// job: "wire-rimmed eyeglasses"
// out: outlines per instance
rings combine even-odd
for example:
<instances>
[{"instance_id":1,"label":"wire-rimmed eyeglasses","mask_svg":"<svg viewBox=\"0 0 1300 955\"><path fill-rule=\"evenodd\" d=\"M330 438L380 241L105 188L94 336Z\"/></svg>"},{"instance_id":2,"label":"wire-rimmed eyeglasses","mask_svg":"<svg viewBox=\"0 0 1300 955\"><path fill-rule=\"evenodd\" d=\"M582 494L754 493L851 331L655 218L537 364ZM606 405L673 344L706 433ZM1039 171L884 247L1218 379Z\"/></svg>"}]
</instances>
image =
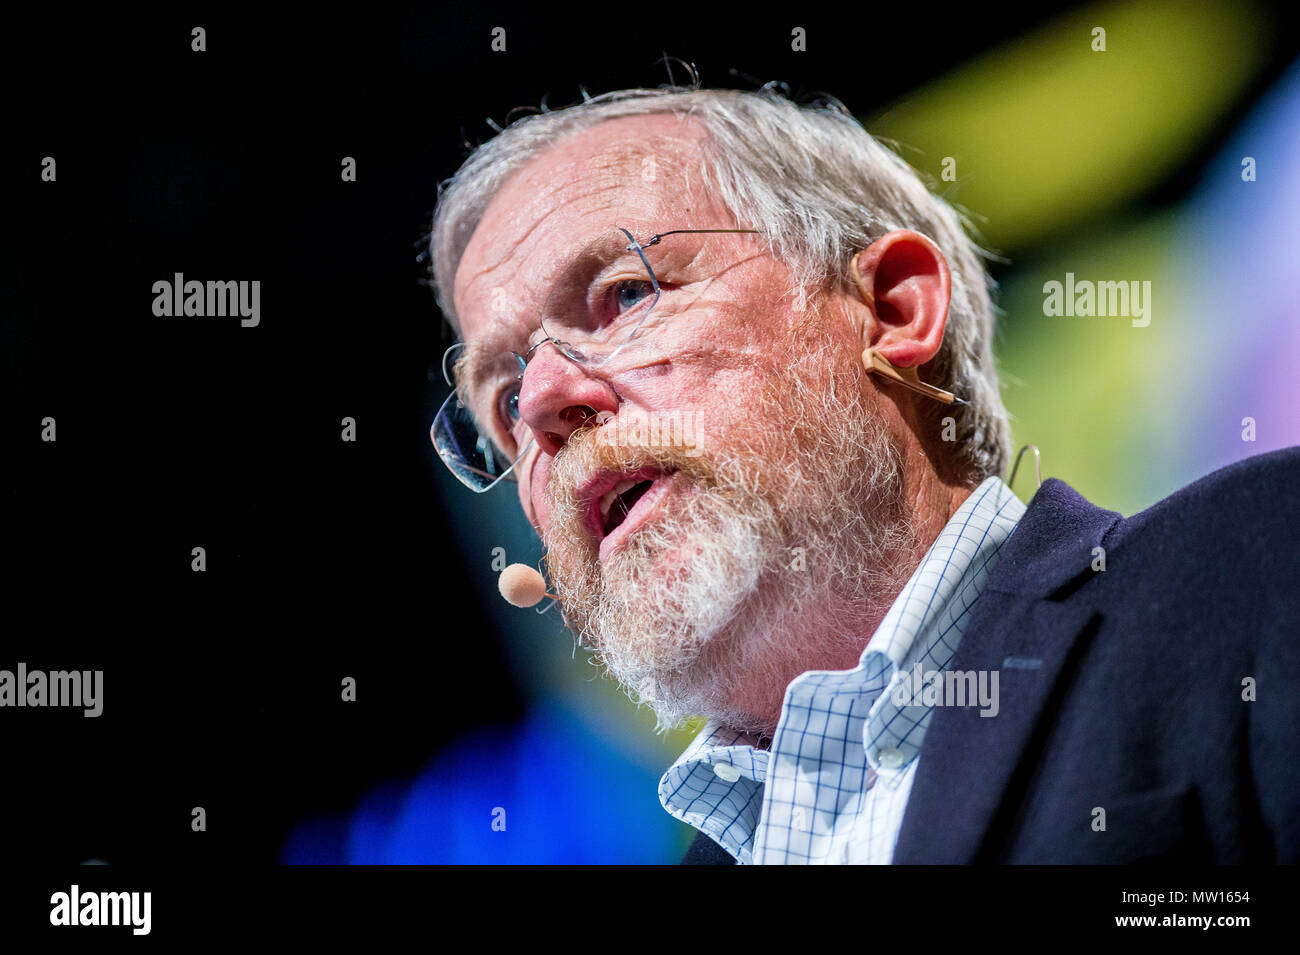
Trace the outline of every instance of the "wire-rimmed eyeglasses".
<instances>
[{"instance_id":1,"label":"wire-rimmed eyeglasses","mask_svg":"<svg viewBox=\"0 0 1300 955\"><path fill-rule=\"evenodd\" d=\"M534 440L518 409L519 390L529 361L541 346L550 343L568 360L586 368L610 371L639 346L648 342L675 312L654 314L664 292L651 259L657 257L661 269L691 250L672 249L673 242L658 250L662 239L678 234L759 233L756 229L678 229L657 233L640 243L630 230L619 227L600 234L570 261L550 288L539 319L540 338L521 353L485 354L458 341L443 354L443 378L453 390L439 410L431 428L431 438L441 459L462 484L478 494L491 489L503 480L513 480L512 471L531 448Z\"/></svg>"}]
</instances>

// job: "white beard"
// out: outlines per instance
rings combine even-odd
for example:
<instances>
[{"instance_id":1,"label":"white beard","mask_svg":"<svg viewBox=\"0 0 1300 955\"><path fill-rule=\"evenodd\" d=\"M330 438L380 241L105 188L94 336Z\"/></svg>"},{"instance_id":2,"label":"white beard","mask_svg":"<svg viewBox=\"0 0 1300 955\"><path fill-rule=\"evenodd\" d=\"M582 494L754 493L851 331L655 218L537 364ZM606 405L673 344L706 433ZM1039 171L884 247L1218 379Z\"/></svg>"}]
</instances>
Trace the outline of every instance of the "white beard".
<instances>
[{"instance_id":1,"label":"white beard","mask_svg":"<svg viewBox=\"0 0 1300 955\"><path fill-rule=\"evenodd\" d=\"M864 631L883 594L896 592L915 538L903 498L902 464L880 419L864 403L859 375L846 374L843 351L828 339L808 343L784 351L781 369L770 370L753 419L756 430L730 443L746 450L611 446L597 442L592 427L573 434L554 461L548 490L550 509L546 562L569 624L581 642L633 698L652 707L662 732L701 715L743 732L771 733L771 715L755 711L758 698L782 690L792 677L827 660L856 659L871 633ZM582 526L584 503L573 494L577 481L601 468L632 469L648 465L674 469L691 483L688 495L675 497L602 564Z\"/></svg>"}]
</instances>

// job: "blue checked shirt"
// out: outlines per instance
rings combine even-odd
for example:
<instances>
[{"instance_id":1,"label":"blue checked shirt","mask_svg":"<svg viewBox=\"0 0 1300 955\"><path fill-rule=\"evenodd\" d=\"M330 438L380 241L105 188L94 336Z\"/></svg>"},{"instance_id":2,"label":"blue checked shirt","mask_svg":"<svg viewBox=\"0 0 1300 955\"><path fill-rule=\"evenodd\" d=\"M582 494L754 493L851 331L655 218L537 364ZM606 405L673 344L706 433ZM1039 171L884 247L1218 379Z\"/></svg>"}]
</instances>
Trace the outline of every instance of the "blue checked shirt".
<instances>
[{"instance_id":1,"label":"blue checked shirt","mask_svg":"<svg viewBox=\"0 0 1300 955\"><path fill-rule=\"evenodd\" d=\"M659 782L659 798L667 812L710 836L742 864L859 863L888 864L892 859L927 728L933 713L934 691L921 696L924 674L946 671L969 621L970 612L1006 542L1026 508L997 476L984 480L947 523L869 641L855 670L805 672L789 683L770 749L758 749L758 740L709 721Z\"/></svg>"}]
</instances>

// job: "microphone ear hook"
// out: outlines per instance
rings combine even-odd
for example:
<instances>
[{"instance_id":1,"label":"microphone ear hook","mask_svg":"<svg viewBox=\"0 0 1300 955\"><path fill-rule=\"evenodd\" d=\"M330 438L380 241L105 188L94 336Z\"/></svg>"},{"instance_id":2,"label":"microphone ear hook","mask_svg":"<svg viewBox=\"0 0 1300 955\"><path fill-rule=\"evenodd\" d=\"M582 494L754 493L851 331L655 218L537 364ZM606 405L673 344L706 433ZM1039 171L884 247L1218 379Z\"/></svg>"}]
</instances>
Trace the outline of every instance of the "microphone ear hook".
<instances>
[{"instance_id":1,"label":"microphone ear hook","mask_svg":"<svg viewBox=\"0 0 1300 955\"><path fill-rule=\"evenodd\" d=\"M863 351L861 360L865 369L870 373L879 374L921 395L935 399L947 404L969 404L966 401L948 392L920 380L915 367L899 368L872 347ZM850 272L864 302L874 310L875 304L874 293L861 274L857 265L857 255L855 254L849 260Z\"/></svg>"},{"instance_id":2,"label":"microphone ear hook","mask_svg":"<svg viewBox=\"0 0 1300 955\"><path fill-rule=\"evenodd\" d=\"M544 608L534 611L539 615L547 612L559 602L559 598L548 589L545 591L544 598L550 600ZM544 582L549 586L549 582L539 566L537 567L538 572Z\"/></svg>"},{"instance_id":3,"label":"microphone ear hook","mask_svg":"<svg viewBox=\"0 0 1300 955\"><path fill-rule=\"evenodd\" d=\"M1019 450L1012 468L1008 482L1009 487L1014 485L1016 475L1022 458L1027 451L1032 451L1034 455L1035 470L1037 486L1041 488L1042 484L1041 467L1041 457L1039 449L1035 445L1027 444Z\"/></svg>"},{"instance_id":4,"label":"microphone ear hook","mask_svg":"<svg viewBox=\"0 0 1300 955\"><path fill-rule=\"evenodd\" d=\"M552 607L560 602L559 598L549 590L546 590L546 596L550 599L550 603L539 609L538 613L545 613ZM541 575L541 577L549 586L550 581L546 581L546 574L542 574L542 568L538 567L536 572ZM542 560L546 560L544 556ZM541 564L540 560L537 564ZM564 616L563 614L559 616Z\"/></svg>"},{"instance_id":5,"label":"microphone ear hook","mask_svg":"<svg viewBox=\"0 0 1300 955\"><path fill-rule=\"evenodd\" d=\"M862 361L867 372L879 374L917 393L940 401L946 404L969 404L951 393L919 380L916 367L898 368L876 350L869 348L862 353Z\"/></svg>"}]
</instances>

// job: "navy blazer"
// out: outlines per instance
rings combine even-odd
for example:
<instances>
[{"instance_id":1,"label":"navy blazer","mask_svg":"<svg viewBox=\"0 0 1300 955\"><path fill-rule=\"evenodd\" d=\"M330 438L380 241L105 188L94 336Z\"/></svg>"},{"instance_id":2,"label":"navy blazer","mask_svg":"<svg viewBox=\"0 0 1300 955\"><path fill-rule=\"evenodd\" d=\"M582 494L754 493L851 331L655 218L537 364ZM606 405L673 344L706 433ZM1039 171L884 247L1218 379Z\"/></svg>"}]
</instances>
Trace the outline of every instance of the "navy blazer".
<instances>
[{"instance_id":1,"label":"navy blazer","mask_svg":"<svg viewBox=\"0 0 1300 955\"><path fill-rule=\"evenodd\" d=\"M1216 472L1130 518L1094 506L1058 479L1044 481L1009 540L976 605L951 667L957 670L1000 670L1000 713L981 718L978 708L937 707L925 738L893 863L984 863L1126 864L1143 862L1300 863L1300 447L1251 458ZM734 864L732 857L701 832L682 861L686 864ZM1105 570L1093 570L1097 548L1104 548Z\"/></svg>"}]
</instances>

